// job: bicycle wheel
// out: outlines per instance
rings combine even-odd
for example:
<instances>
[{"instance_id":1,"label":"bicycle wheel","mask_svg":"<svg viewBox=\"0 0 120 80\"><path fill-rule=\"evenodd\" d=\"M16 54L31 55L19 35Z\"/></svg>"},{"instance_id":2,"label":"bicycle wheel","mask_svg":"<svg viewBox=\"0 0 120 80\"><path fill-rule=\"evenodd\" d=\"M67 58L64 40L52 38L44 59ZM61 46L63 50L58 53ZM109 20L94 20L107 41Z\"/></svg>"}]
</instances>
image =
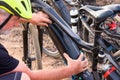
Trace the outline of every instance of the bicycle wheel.
<instances>
[{"instance_id":1,"label":"bicycle wheel","mask_svg":"<svg viewBox=\"0 0 120 80\"><path fill-rule=\"evenodd\" d=\"M24 57L22 58L26 59L24 61L28 66L30 69L42 69L42 61L40 49L40 45L37 43L39 43L38 36L35 35L38 35L38 32L35 26L32 26L32 24L26 24L28 25L24 25L24 29L26 29L27 33L25 33L23 34L24 38L23 36L24 41L23 39L24 49Z\"/></svg>"}]
</instances>

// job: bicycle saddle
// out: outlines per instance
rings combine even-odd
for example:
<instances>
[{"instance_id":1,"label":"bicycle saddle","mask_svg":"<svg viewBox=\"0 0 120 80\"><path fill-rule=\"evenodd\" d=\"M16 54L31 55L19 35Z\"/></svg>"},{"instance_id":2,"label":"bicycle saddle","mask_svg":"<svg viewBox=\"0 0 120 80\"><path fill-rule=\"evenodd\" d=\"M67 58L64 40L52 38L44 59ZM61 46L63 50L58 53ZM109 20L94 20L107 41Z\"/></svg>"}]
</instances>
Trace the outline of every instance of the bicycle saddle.
<instances>
[{"instance_id":1,"label":"bicycle saddle","mask_svg":"<svg viewBox=\"0 0 120 80\"><path fill-rule=\"evenodd\" d=\"M112 5L107 5L100 8L107 9L109 9L113 11L115 13L119 13L120 11L120 4L110 4Z\"/></svg>"},{"instance_id":2,"label":"bicycle saddle","mask_svg":"<svg viewBox=\"0 0 120 80\"><path fill-rule=\"evenodd\" d=\"M120 12L120 4L109 4L111 5L99 6L86 5L87 7L95 11L106 9L110 9L111 10L115 13Z\"/></svg>"},{"instance_id":3,"label":"bicycle saddle","mask_svg":"<svg viewBox=\"0 0 120 80\"><path fill-rule=\"evenodd\" d=\"M83 11L86 11L94 18L97 23L98 21L98 23L103 21L110 16L119 12L120 12L120 4L110 4L112 5L101 6L97 6L87 5L80 8L80 14L82 10Z\"/></svg>"}]
</instances>

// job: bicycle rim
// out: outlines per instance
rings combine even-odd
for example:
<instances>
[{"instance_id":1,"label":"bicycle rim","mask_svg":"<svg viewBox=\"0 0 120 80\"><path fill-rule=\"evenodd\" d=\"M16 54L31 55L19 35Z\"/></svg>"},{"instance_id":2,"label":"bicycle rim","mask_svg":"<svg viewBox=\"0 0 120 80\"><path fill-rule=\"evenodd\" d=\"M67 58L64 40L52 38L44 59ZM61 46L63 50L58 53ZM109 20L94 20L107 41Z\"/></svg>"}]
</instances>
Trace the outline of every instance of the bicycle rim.
<instances>
[{"instance_id":1,"label":"bicycle rim","mask_svg":"<svg viewBox=\"0 0 120 80\"><path fill-rule=\"evenodd\" d=\"M60 55L56 47L50 37L48 33L47 32L46 28L42 29L44 30L43 35L43 48L42 48L44 53L50 56L55 58L59 58L60 56Z\"/></svg>"}]
</instances>

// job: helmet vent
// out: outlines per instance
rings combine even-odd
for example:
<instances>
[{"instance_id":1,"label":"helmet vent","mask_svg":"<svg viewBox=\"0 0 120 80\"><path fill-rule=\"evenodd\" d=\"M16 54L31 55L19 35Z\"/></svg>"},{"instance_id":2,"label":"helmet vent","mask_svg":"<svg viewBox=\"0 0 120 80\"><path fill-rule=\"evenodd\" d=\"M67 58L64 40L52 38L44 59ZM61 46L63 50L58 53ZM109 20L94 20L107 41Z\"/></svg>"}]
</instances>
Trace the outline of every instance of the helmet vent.
<instances>
[{"instance_id":1,"label":"helmet vent","mask_svg":"<svg viewBox=\"0 0 120 80\"><path fill-rule=\"evenodd\" d=\"M26 10L27 12L27 8L24 2L25 1L21 1L22 4Z\"/></svg>"},{"instance_id":2,"label":"helmet vent","mask_svg":"<svg viewBox=\"0 0 120 80\"><path fill-rule=\"evenodd\" d=\"M22 12L16 7L15 9L20 13Z\"/></svg>"}]
</instances>

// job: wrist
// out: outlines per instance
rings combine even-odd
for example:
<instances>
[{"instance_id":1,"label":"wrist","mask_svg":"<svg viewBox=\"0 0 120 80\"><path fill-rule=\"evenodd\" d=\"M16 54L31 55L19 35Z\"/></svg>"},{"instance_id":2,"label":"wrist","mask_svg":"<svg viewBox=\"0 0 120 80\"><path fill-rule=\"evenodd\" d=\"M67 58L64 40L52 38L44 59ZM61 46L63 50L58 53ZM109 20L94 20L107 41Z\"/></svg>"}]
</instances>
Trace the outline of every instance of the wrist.
<instances>
[{"instance_id":1,"label":"wrist","mask_svg":"<svg viewBox=\"0 0 120 80\"><path fill-rule=\"evenodd\" d=\"M73 75L75 75L75 73L74 69L68 66L66 66L66 70L65 68L66 73L70 76ZM68 74L68 73L69 73L70 74Z\"/></svg>"},{"instance_id":2,"label":"wrist","mask_svg":"<svg viewBox=\"0 0 120 80\"><path fill-rule=\"evenodd\" d=\"M20 18L19 17L19 22L22 22L20 23L25 22L30 22L30 19Z\"/></svg>"}]
</instances>

